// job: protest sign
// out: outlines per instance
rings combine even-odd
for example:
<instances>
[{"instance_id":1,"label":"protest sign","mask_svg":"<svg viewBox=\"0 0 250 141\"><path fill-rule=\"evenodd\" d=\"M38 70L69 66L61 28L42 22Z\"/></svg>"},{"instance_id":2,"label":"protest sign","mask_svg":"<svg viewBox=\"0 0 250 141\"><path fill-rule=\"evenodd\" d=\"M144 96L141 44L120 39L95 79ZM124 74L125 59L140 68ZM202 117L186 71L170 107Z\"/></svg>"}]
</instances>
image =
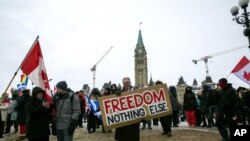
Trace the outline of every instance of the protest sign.
<instances>
[{"instance_id":1,"label":"protest sign","mask_svg":"<svg viewBox=\"0 0 250 141\"><path fill-rule=\"evenodd\" d=\"M150 119L160 117L167 115L172 114L172 109L170 101L169 96L168 90L166 84L162 84L164 85L159 85L152 87L144 88L133 91L125 92L120 95L121 96L114 95L106 96L98 98L99 101L102 118L103 123L105 130L124 126L139 122L143 119Z\"/></svg>"}]
</instances>

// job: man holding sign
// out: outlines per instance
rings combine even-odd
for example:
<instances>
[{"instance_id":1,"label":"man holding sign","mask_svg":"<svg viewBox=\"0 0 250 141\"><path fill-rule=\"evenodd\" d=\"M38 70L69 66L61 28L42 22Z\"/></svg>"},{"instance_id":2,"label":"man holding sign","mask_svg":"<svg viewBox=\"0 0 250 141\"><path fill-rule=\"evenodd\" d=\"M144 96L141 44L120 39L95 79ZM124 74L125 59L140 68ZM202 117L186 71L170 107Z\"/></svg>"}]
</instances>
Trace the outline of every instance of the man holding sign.
<instances>
[{"instance_id":1,"label":"man holding sign","mask_svg":"<svg viewBox=\"0 0 250 141\"><path fill-rule=\"evenodd\" d=\"M129 141L127 140L140 141L140 133L139 126L142 119L148 120L154 118L158 118L163 116L172 114L172 109L166 84L159 85L151 87L143 88L136 90L131 86L130 78L124 78L123 83L122 94L110 95L111 96L102 97L98 98L102 115L102 119L105 130L116 128L115 139L119 141Z\"/></svg>"},{"instance_id":2,"label":"man holding sign","mask_svg":"<svg viewBox=\"0 0 250 141\"><path fill-rule=\"evenodd\" d=\"M115 140L120 141L127 141L133 139L133 141L139 141L140 139L140 132L139 125L140 127L140 122L136 123L130 125L117 128L116 127L115 136ZM124 79L123 77L122 83L123 81L123 85L122 92L132 91L133 90L133 86L131 86L131 82L129 77L125 77Z\"/></svg>"}]
</instances>

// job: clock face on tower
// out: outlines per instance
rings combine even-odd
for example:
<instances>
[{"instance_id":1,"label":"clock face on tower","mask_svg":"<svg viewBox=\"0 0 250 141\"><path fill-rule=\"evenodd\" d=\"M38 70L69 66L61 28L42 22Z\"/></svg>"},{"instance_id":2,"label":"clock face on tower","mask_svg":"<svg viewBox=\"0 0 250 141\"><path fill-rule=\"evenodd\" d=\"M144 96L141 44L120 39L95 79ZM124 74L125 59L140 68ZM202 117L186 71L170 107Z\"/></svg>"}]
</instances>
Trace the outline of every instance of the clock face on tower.
<instances>
[{"instance_id":1,"label":"clock face on tower","mask_svg":"<svg viewBox=\"0 0 250 141\"><path fill-rule=\"evenodd\" d=\"M141 54L142 53L142 49L139 49L138 52L139 53Z\"/></svg>"}]
</instances>

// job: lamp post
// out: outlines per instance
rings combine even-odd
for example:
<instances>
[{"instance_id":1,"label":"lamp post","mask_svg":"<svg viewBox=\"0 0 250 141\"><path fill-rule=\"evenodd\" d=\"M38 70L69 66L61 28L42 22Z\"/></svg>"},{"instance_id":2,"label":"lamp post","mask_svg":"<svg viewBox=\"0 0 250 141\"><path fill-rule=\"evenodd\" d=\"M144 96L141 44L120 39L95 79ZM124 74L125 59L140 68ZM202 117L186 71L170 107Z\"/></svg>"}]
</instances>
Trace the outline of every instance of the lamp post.
<instances>
[{"instance_id":1,"label":"lamp post","mask_svg":"<svg viewBox=\"0 0 250 141\"><path fill-rule=\"evenodd\" d=\"M233 19L234 22L235 20L238 24L242 24L244 28L245 27L246 27L243 32L243 34L247 37L248 37L249 44L248 48L249 47L250 50L250 31L249 27L250 27L249 23L249 19L248 17L250 14L248 11L247 13L247 9L249 1L250 0L239 0L238 4L239 6L240 7L236 6L233 6L230 11L233 16L236 16ZM242 15L238 16L237 16L239 13L239 7L243 9L243 11Z\"/></svg>"}]
</instances>

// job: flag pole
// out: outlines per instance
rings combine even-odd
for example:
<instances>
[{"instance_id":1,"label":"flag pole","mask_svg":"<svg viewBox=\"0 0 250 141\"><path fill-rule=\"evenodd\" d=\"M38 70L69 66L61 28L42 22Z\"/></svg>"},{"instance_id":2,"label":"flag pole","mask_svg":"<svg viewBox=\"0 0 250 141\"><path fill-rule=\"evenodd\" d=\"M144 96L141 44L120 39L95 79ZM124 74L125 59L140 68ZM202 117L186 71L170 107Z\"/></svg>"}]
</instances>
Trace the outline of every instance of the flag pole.
<instances>
[{"instance_id":1,"label":"flag pole","mask_svg":"<svg viewBox=\"0 0 250 141\"><path fill-rule=\"evenodd\" d=\"M27 56L31 50L32 49L39 38L39 34L36 38L36 39L30 48L28 52L24 58L22 62L17 69L12 78L4 92L5 93L6 93L14 79L22 65L24 60L25 60Z\"/></svg>"},{"instance_id":2,"label":"flag pole","mask_svg":"<svg viewBox=\"0 0 250 141\"><path fill-rule=\"evenodd\" d=\"M228 79L228 78L231 74L231 72L227 75L226 79Z\"/></svg>"}]
</instances>

